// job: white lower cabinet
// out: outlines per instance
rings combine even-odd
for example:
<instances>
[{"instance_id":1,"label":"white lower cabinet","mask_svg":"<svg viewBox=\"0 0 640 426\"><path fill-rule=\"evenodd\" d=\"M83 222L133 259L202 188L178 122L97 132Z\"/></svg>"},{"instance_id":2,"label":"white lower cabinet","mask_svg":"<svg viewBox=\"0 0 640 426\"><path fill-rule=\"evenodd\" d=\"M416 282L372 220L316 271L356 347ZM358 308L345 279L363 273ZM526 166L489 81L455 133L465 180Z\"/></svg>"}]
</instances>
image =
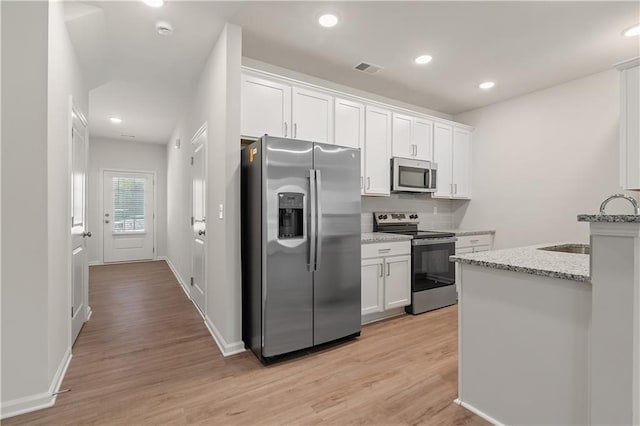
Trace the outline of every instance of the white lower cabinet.
<instances>
[{"instance_id":1,"label":"white lower cabinet","mask_svg":"<svg viewBox=\"0 0 640 426\"><path fill-rule=\"evenodd\" d=\"M493 234L487 233L488 234L483 234L467 236L458 236L456 241L455 252L457 254L462 254L473 253L492 250L493 246L493 241L494 237Z\"/></svg>"},{"instance_id":2,"label":"white lower cabinet","mask_svg":"<svg viewBox=\"0 0 640 426\"><path fill-rule=\"evenodd\" d=\"M363 245L363 258L361 264L361 299L363 316L409 305L411 301L411 250L410 241L400 241L402 242L376 243Z\"/></svg>"},{"instance_id":3,"label":"white lower cabinet","mask_svg":"<svg viewBox=\"0 0 640 426\"><path fill-rule=\"evenodd\" d=\"M366 259L362 260L361 269L361 307L362 315L384 311L384 278L383 274L384 260L380 259Z\"/></svg>"},{"instance_id":4,"label":"white lower cabinet","mask_svg":"<svg viewBox=\"0 0 640 426\"><path fill-rule=\"evenodd\" d=\"M384 306L385 310L394 308L408 306L411 302L411 255L384 258L385 271L384 296Z\"/></svg>"}]
</instances>

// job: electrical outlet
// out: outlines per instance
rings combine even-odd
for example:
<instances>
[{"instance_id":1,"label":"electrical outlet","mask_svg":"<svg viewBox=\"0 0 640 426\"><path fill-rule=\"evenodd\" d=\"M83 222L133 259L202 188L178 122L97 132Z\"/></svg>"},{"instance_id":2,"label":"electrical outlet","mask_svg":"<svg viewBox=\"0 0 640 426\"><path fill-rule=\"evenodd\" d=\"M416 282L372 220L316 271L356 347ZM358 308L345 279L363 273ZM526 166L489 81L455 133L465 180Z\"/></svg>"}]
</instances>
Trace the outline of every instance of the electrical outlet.
<instances>
[{"instance_id":1,"label":"electrical outlet","mask_svg":"<svg viewBox=\"0 0 640 426\"><path fill-rule=\"evenodd\" d=\"M434 206L433 209L433 214L436 215L438 214L438 210L437 206Z\"/></svg>"}]
</instances>

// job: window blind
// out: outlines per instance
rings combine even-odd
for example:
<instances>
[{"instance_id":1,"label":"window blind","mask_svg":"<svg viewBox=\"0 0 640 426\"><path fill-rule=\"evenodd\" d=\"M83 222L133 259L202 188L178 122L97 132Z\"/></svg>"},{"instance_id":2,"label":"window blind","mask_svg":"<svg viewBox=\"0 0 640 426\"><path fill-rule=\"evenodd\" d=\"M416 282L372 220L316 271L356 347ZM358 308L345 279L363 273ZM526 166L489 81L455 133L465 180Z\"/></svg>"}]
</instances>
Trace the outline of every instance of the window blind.
<instances>
[{"instance_id":1,"label":"window blind","mask_svg":"<svg viewBox=\"0 0 640 426\"><path fill-rule=\"evenodd\" d=\"M145 230L145 178L118 177L112 177L113 199L113 232L139 232Z\"/></svg>"}]
</instances>

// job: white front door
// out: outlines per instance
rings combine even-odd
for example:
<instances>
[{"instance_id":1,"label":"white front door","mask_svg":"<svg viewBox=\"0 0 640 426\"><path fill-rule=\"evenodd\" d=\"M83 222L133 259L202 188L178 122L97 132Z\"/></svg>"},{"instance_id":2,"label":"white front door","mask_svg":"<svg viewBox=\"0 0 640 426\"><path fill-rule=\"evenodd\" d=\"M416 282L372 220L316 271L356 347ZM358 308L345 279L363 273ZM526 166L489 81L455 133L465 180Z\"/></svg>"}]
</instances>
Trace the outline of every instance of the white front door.
<instances>
[{"instance_id":1,"label":"white front door","mask_svg":"<svg viewBox=\"0 0 640 426\"><path fill-rule=\"evenodd\" d=\"M206 154L207 132L205 125L196 134L192 141L192 155L191 159L192 177L192 275L190 282L190 293L192 299L203 314L206 313L206 261L205 257L206 253Z\"/></svg>"},{"instance_id":2,"label":"white front door","mask_svg":"<svg viewBox=\"0 0 640 426\"><path fill-rule=\"evenodd\" d=\"M71 291L72 345L76 339L87 317L88 297L88 263L85 238L92 236L87 227L86 218L87 164L87 153L86 122L78 111L72 110L72 119L71 151L72 155L71 182L71 237L72 243L71 250L72 286Z\"/></svg>"},{"instance_id":3,"label":"white front door","mask_svg":"<svg viewBox=\"0 0 640 426\"><path fill-rule=\"evenodd\" d=\"M103 237L104 263L154 259L154 173L140 172L103 171Z\"/></svg>"}]
</instances>

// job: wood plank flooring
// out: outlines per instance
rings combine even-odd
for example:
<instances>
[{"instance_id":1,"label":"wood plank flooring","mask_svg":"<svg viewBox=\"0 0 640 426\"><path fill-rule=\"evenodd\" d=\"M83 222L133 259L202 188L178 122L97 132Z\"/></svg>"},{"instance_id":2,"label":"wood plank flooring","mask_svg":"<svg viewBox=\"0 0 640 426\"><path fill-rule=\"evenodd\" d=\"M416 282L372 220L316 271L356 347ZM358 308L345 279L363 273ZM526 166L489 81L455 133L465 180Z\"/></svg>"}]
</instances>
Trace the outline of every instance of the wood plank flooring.
<instances>
[{"instance_id":1,"label":"wood plank flooring","mask_svg":"<svg viewBox=\"0 0 640 426\"><path fill-rule=\"evenodd\" d=\"M182 291L165 261L90 267L90 302L94 315L85 325L73 349L73 358L62 386L72 391L60 395L54 407L4 420L2 425L103 424L201 424L226 425L334 424L398 425L402 424L463 425L486 424L483 420L451 402L457 395L457 307L451 307L418 316L405 316L365 326L359 339L296 359L265 367L249 352L223 359L195 308Z\"/></svg>"}]
</instances>

